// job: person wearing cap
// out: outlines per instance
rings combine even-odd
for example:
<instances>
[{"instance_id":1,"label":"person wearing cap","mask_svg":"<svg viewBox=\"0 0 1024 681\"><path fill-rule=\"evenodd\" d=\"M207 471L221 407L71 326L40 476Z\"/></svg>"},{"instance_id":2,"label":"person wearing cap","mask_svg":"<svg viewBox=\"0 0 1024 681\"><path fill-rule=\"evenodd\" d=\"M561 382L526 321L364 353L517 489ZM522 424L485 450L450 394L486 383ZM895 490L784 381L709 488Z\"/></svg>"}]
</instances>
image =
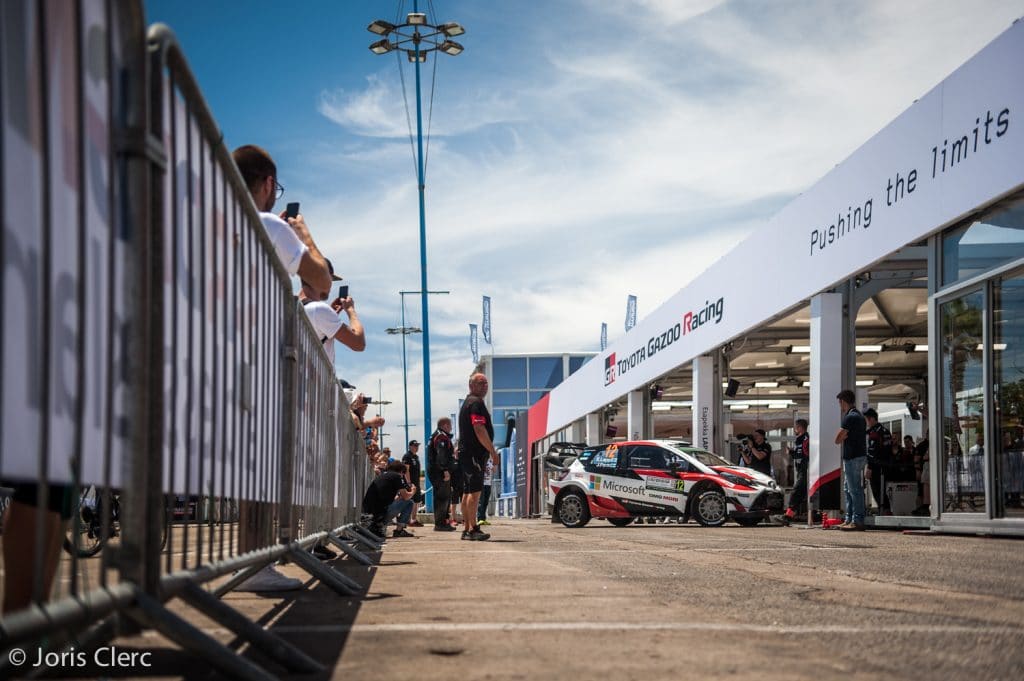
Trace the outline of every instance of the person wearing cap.
<instances>
[{"instance_id":1,"label":"person wearing cap","mask_svg":"<svg viewBox=\"0 0 1024 681\"><path fill-rule=\"evenodd\" d=\"M754 431L751 439L749 449L741 450L741 455L746 466L766 475L772 478L771 458L772 452L772 448L766 439L766 432L762 429L758 429Z\"/></svg>"},{"instance_id":2,"label":"person wearing cap","mask_svg":"<svg viewBox=\"0 0 1024 681\"><path fill-rule=\"evenodd\" d=\"M416 491L412 498L413 503L411 516L412 520L408 523L410 527L422 527L417 515L420 503L424 500L420 487L421 477L421 463L418 454L420 444L416 439L409 441L408 450L403 457L402 462L407 466L410 483L416 487Z\"/></svg>"},{"instance_id":3,"label":"person wearing cap","mask_svg":"<svg viewBox=\"0 0 1024 681\"><path fill-rule=\"evenodd\" d=\"M308 318L322 343L333 368L335 363L335 354L334 341L338 341L356 352L361 352L366 348L365 332L356 312L354 300L350 297L337 298L329 304L325 302L328 297L327 293L318 294L316 288L303 279L298 297ZM328 268L334 281L341 281L342 278L334 274L333 267L328 259ZM347 316L347 323L340 317L343 311Z\"/></svg>"}]
</instances>

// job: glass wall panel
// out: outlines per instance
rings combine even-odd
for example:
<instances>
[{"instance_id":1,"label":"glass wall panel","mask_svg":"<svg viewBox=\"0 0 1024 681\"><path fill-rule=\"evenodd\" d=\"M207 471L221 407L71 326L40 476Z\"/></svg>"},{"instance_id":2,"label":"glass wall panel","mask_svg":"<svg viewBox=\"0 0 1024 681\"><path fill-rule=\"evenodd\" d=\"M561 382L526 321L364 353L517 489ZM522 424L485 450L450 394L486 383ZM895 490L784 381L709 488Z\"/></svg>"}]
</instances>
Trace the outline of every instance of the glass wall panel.
<instances>
[{"instance_id":1,"label":"glass wall panel","mask_svg":"<svg viewBox=\"0 0 1024 681\"><path fill-rule=\"evenodd\" d=\"M964 280L1000 265L1024 256L1024 204L1019 204L994 213L966 227L947 234L942 239L942 284L947 285Z\"/></svg>"},{"instance_id":2,"label":"glass wall panel","mask_svg":"<svg viewBox=\"0 0 1024 681\"><path fill-rule=\"evenodd\" d=\"M516 389L525 390L527 386L527 363L525 358L494 358L493 363L493 375L490 386L492 390L509 389Z\"/></svg>"},{"instance_id":3,"label":"glass wall panel","mask_svg":"<svg viewBox=\"0 0 1024 681\"><path fill-rule=\"evenodd\" d=\"M563 379L563 357L535 357L529 359L529 387L533 390L551 389L557 386Z\"/></svg>"},{"instance_id":4,"label":"glass wall panel","mask_svg":"<svg viewBox=\"0 0 1024 681\"><path fill-rule=\"evenodd\" d=\"M942 399L941 410L942 431L938 449L942 460L938 462L942 487L942 512L984 512L985 505L984 456L965 455L983 433L985 419L984 404L983 350L984 298L983 291L976 291L940 305L941 382ZM922 480L927 480L927 473L923 473Z\"/></svg>"},{"instance_id":5,"label":"glass wall panel","mask_svg":"<svg viewBox=\"0 0 1024 681\"><path fill-rule=\"evenodd\" d=\"M493 391L493 405L495 409L512 407L525 409L528 408L527 395L526 391Z\"/></svg>"},{"instance_id":6,"label":"glass wall panel","mask_svg":"<svg viewBox=\"0 0 1024 681\"><path fill-rule=\"evenodd\" d=\"M996 449L997 480L1000 488L996 491L1002 498L1002 513L1007 516L1018 517L1024 516L1024 408L1024 271L993 283L993 376L997 431L992 441Z\"/></svg>"},{"instance_id":7,"label":"glass wall panel","mask_svg":"<svg viewBox=\"0 0 1024 681\"><path fill-rule=\"evenodd\" d=\"M569 374L572 375L584 365L590 357L580 356L571 356L569 359Z\"/></svg>"},{"instance_id":8,"label":"glass wall panel","mask_svg":"<svg viewBox=\"0 0 1024 681\"><path fill-rule=\"evenodd\" d=\"M530 402L531 406L539 400L549 392L547 391L530 391Z\"/></svg>"}]
</instances>

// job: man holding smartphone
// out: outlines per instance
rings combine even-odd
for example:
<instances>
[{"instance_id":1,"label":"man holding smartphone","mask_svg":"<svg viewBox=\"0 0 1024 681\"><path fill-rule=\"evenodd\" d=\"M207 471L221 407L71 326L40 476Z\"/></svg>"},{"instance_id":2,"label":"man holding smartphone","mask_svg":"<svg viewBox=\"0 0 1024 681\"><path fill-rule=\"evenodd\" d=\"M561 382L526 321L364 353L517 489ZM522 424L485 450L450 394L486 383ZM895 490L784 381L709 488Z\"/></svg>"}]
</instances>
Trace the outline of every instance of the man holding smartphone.
<instances>
[{"instance_id":1,"label":"man holding smartphone","mask_svg":"<svg viewBox=\"0 0 1024 681\"><path fill-rule=\"evenodd\" d=\"M298 204L294 204L294 215L288 215L287 210L279 215L271 213L276 200L283 196L284 188L278 183L276 165L266 150L254 145L244 145L233 152L233 158L251 194L267 233L274 245L278 257L290 275L297 275L312 286L317 292L315 299L320 300L322 295L328 295L331 279L326 262L312 238L303 218L298 212Z\"/></svg>"},{"instance_id":2,"label":"man holding smartphone","mask_svg":"<svg viewBox=\"0 0 1024 681\"><path fill-rule=\"evenodd\" d=\"M309 319L324 346L333 368L335 362L334 341L337 340L356 352L364 351L366 345L365 332L356 312L354 301L348 295L348 285L342 285L339 289L338 297L329 304L325 302L327 295L319 295L315 287L304 280L298 296ZM327 260L327 266L332 278L337 281L341 279L335 275L331 262ZM347 317L347 323L340 317L343 311Z\"/></svg>"}]
</instances>

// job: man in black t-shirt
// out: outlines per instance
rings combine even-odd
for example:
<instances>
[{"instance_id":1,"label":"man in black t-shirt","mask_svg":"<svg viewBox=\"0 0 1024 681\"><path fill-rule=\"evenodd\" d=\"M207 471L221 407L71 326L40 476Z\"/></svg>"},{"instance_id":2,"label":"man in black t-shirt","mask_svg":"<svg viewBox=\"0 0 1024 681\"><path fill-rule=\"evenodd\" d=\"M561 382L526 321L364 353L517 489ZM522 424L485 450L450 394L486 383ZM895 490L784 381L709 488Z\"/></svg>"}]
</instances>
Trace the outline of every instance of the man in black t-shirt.
<instances>
[{"instance_id":1,"label":"man in black t-shirt","mask_svg":"<svg viewBox=\"0 0 1024 681\"><path fill-rule=\"evenodd\" d=\"M807 476L809 460L809 434L807 433L808 423L807 419L796 419L794 426L796 437L793 446L788 450L794 466L795 480L791 493L788 507L785 514L787 520L793 520L806 504L807 500Z\"/></svg>"},{"instance_id":2,"label":"man in black t-shirt","mask_svg":"<svg viewBox=\"0 0 1024 681\"><path fill-rule=\"evenodd\" d=\"M462 504L462 511L465 525L462 540L485 540L490 538L489 534L483 532L476 523L477 511L480 495L483 489L486 461L489 456L496 468L499 462L498 455L493 443L494 432L491 416L484 402L488 389L488 381L485 375L478 373L471 375L469 382L469 393L462 406L459 416L460 450L459 459L464 484Z\"/></svg>"},{"instance_id":3,"label":"man in black t-shirt","mask_svg":"<svg viewBox=\"0 0 1024 681\"><path fill-rule=\"evenodd\" d=\"M892 435L888 428L878 422L878 414L873 408L869 408L863 413L866 423L867 447L867 469L866 476L871 486L873 496L879 507L879 512L883 511L889 506L882 487L883 477L888 477L888 470L893 462L892 449Z\"/></svg>"},{"instance_id":4,"label":"man in black t-shirt","mask_svg":"<svg viewBox=\"0 0 1024 681\"><path fill-rule=\"evenodd\" d=\"M402 461L408 468L408 476L411 483L419 487L421 478L421 462L418 453L420 442L413 440L409 442L407 451L403 456ZM423 502L423 494L418 488L412 499L413 502L412 519L408 525L412 527L422 527L417 518L419 504Z\"/></svg>"},{"instance_id":5,"label":"man in black t-shirt","mask_svg":"<svg viewBox=\"0 0 1024 681\"><path fill-rule=\"evenodd\" d=\"M413 537L414 535L406 530L413 506L411 499L416 491L416 487L408 482L406 475L407 468L405 464L396 461L388 464L386 470L372 481L365 492L363 503L363 512L373 516L369 530L384 538L387 524L394 518L399 519L393 537Z\"/></svg>"},{"instance_id":6,"label":"man in black t-shirt","mask_svg":"<svg viewBox=\"0 0 1024 681\"><path fill-rule=\"evenodd\" d=\"M772 478L771 456L772 452L772 447L766 440L766 432L762 429L757 429L746 443L746 447L742 448L740 453L746 466L751 468Z\"/></svg>"},{"instance_id":7,"label":"man in black t-shirt","mask_svg":"<svg viewBox=\"0 0 1024 681\"><path fill-rule=\"evenodd\" d=\"M843 417L840 430L836 433L835 444L842 444L842 453L846 520L838 529L860 531L864 530L865 503L863 475L866 464L866 422L863 416L855 407L856 397L851 390L843 390L837 396Z\"/></svg>"}]
</instances>

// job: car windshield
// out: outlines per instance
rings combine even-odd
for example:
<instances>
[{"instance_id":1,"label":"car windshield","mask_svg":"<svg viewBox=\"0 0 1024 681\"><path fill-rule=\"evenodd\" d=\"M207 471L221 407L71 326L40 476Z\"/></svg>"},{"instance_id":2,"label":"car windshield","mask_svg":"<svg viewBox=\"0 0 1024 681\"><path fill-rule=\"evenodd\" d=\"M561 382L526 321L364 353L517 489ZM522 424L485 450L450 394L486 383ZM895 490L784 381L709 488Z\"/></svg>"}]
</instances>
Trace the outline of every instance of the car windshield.
<instances>
[{"instance_id":1,"label":"car windshield","mask_svg":"<svg viewBox=\"0 0 1024 681\"><path fill-rule=\"evenodd\" d=\"M692 457L704 465L709 467L716 466L733 466L730 462L717 455L707 451L693 448L673 443L673 447L682 452Z\"/></svg>"}]
</instances>

